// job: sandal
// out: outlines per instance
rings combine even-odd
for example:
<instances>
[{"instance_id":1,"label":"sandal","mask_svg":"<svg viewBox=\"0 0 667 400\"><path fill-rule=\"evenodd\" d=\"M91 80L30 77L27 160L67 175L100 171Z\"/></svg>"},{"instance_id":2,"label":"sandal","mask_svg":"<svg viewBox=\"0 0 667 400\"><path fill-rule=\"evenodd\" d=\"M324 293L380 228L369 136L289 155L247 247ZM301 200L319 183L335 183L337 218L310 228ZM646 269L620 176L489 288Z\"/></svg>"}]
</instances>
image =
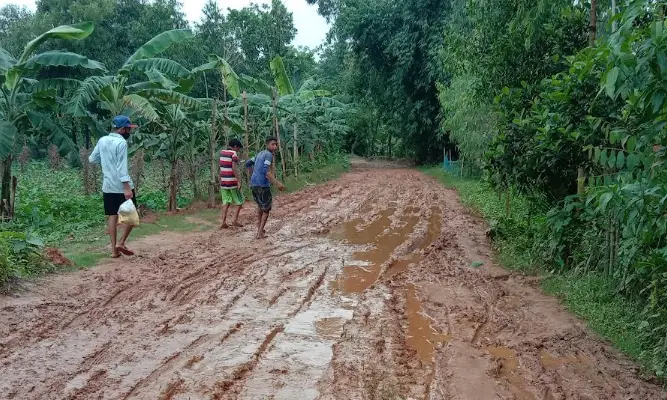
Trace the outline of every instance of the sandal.
<instances>
[{"instance_id":1,"label":"sandal","mask_svg":"<svg viewBox=\"0 0 667 400\"><path fill-rule=\"evenodd\" d=\"M116 250L122 254L128 256L132 256L136 254L132 251L123 246L123 247L118 246L117 245Z\"/></svg>"}]
</instances>

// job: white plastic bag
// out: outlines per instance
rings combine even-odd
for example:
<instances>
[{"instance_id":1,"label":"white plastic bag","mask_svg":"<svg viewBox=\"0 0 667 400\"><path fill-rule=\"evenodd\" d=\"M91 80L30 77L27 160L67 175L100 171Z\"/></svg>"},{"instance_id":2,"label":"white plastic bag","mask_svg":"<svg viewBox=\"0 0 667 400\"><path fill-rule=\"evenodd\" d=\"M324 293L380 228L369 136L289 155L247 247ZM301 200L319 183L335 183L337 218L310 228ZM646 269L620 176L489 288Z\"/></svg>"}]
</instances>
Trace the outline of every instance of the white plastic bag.
<instances>
[{"instance_id":1,"label":"white plastic bag","mask_svg":"<svg viewBox=\"0 0 667 400\"><path fill-rule=\"evenodd\" d=\"M138 226L140 222L137 210L132 200L130 199L121 204L118 211L119 219L119 223L131 226Z\"/></svg>"}]
</instances>

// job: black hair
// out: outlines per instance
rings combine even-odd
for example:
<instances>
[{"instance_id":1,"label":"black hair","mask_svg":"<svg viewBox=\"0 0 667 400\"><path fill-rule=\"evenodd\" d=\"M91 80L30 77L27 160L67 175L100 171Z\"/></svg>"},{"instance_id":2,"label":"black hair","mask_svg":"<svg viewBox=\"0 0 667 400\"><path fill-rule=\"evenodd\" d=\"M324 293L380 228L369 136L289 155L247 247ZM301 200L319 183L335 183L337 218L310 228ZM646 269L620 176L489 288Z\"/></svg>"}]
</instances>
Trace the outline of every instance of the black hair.
<instances>
[{"instance_id":1,"label":"black hair","mask_svg":"<svg viewBox=\"0 0 667 400\"><path fill-rule=\"evenodd\" d=\"M278 142L278 141L277 137L271 136L267 138L265 143L268 145L270 143L276 141L274 142Z\"/></svg>"},{"instance_id":2,"label":"black hair","mask_svg":"<svg viewBox=\"0 0 667 400\"><path fill-rule=\"evenodd\" d=\"M229 142L229 147L237 147L242 148L243 146L240 140L238 139L231 139Z\"/></svg>"}]
</instances>

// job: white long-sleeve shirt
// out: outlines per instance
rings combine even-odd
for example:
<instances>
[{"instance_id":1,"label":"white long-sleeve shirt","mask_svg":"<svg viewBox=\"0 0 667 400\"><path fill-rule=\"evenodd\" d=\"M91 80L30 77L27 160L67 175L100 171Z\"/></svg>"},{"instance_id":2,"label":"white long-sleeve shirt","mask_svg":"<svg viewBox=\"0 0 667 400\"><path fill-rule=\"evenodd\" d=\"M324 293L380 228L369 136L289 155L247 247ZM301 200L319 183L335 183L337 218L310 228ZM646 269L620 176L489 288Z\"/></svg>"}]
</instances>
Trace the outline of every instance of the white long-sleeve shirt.
<instances>
[{"instance_id":1,"label":"white long-sleeve shirt","mask_svg":"<svg viewBox=\"0 0 667 400\"><path fill-rule=\"evenodd\" d=\"M134 186L128 171L127 141L119 134L115 133L111 133L101 138L98 142L89 158L89 163L101 164L103 175L103 185L102 189L104 193L124 193L124 188L123 183L128 183L133 190Z\"/></svg>"}]
</instances>

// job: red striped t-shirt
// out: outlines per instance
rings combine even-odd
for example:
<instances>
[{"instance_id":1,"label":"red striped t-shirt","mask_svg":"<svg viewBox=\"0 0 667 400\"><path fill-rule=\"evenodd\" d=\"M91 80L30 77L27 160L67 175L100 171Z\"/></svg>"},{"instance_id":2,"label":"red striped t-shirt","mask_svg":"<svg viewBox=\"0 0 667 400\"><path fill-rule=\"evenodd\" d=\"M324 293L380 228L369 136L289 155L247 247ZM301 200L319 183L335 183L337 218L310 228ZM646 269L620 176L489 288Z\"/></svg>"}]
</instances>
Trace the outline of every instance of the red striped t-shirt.
<instances>
[{"instance_id":1,"label":"red striped t-shirt","mask_svg":"<svg viewBox=\"0 0 667 400\"><path fill-rule=\"evenodd\" d=\"M238 157L236 152L228 149L229 150L222 150L220 153L220 182L221 188L225 189L233 189L238 187L238 181L235 176L234 171L234 165L238 163Z\"/></svg>"}]
</instances>

